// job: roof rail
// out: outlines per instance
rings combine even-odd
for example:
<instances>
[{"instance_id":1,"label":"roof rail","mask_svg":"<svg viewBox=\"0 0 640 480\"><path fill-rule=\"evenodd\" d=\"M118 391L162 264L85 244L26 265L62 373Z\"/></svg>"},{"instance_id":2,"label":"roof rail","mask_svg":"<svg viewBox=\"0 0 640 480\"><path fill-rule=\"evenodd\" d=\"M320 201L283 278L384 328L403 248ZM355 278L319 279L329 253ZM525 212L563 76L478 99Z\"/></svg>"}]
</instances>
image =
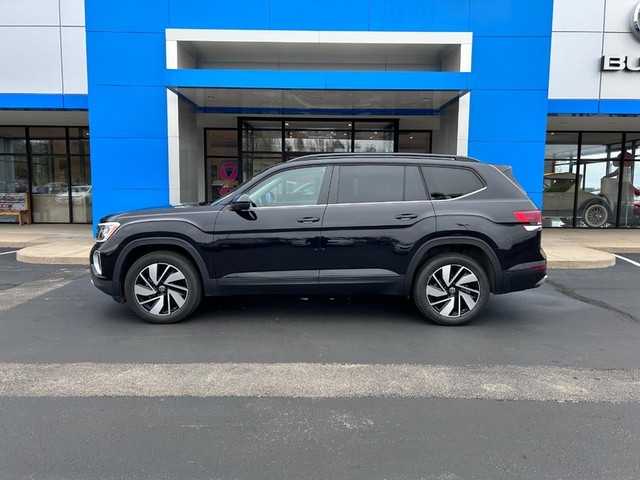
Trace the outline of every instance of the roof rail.
<instances>
[{"instance_id":1,"label":"roof rail","mask_svg":"<svg viewBox=\"0 0 640 480\"><path fill-rule=\"evenodd\" d=\"M389 153L350 153L334 153L312 154L294 158L288 161L286 163L306 160L319 159L344 158L361 158L365 159L394 157L439 160L450 160L473 162L478 162L478 160L469 157L450 154L440 154L389 152Z\"/></svg>"}]
</instances>

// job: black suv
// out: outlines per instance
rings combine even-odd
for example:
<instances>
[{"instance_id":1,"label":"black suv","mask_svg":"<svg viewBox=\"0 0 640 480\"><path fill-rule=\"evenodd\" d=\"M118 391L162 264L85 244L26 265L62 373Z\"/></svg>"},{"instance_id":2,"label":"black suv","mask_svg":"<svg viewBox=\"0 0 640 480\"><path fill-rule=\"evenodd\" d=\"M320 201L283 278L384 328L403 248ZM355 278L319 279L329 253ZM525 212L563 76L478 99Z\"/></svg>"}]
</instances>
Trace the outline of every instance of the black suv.
<instances>
[{"instance_id":1,"label":"black suv","mask_svg":"<svg viewBox=\"0 0 640 480\"><path fill-rule=\"evenodd\" d=\"M270 168L226 196L210 204L133 211L105 217L98 226L97 242L91 252L92 279L95 286L120 302L126 301L137 315L152 323L171 323L184 319L196 309L203 296L246 294L382 294L411 296L422 315L441 325L462 325L483 310L490 293L500 294L537 287L546 279L546 257L541 248L541 214L510 174L511 168L487 164L466 157L404 154L331 154L302 157Z\"/></svg>"}]
</instances>

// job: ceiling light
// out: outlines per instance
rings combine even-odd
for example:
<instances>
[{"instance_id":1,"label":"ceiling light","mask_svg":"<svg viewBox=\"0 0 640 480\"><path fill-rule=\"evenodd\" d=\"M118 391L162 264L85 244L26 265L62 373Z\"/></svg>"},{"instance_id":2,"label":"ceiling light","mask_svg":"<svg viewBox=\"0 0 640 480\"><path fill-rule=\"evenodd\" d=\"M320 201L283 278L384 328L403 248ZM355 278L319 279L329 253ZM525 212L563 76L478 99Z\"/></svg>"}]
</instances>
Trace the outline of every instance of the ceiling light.
<instances>
[{"instance_id":1,"label":"ceiling light","mask_svg":"<svg viewBox=\"0 0 640 480\"><path fill-rule=\"evenodd\" d=\"M421 100L423 102L429 102L432 100L428 97L422 97Z\"/></svg>"}]
</instances>

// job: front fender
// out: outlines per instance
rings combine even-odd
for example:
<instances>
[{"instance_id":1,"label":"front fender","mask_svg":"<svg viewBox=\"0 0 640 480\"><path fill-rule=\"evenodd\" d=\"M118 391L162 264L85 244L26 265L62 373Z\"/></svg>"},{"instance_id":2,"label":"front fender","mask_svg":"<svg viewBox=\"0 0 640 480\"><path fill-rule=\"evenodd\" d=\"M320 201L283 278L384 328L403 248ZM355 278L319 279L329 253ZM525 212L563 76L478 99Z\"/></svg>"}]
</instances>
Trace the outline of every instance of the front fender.
<instances>
[{"instance_id":1,"label":"front fender","mask_svg":"<svg viewBox=\"0 0 640 480\"><path fill-rule=\"evenodd\" d=\"M122 250L119 255L114 268L113 281L118 284L118 290L122 292L122 269L131 253L137 248L157 245L159 250L168 245L178 247L185 250L198 269L203 285L205 295L209 296L216 295L218 290L215 278L210 278L207 266L201 255L194 246L182 239L173 237L169 237L153 236L134 240L128 243Z\"/></svg>"}]
</instances>

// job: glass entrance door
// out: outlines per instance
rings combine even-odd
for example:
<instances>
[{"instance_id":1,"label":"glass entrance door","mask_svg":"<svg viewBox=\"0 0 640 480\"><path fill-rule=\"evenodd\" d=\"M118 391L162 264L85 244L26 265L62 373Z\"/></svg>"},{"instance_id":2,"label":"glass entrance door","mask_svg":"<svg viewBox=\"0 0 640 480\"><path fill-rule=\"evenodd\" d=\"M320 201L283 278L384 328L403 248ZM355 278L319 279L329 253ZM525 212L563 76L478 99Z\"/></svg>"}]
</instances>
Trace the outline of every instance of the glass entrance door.
<instances>
[{"instance_id":1,"label":"glass entrance door","mask_svg":"<svg viewBox=\"0 0 640 480\"><path fill-rule=\"evenodd\" d=\"M246 181L274 164L308 154L340 152L376 152L380 153L396 151L395 145L398 123L397 119L374 121L357 121L346 119L323 119L305 120L284 119L274 120L252 119L241 119L243 180Z\"/></svg>"}]
</instances>

